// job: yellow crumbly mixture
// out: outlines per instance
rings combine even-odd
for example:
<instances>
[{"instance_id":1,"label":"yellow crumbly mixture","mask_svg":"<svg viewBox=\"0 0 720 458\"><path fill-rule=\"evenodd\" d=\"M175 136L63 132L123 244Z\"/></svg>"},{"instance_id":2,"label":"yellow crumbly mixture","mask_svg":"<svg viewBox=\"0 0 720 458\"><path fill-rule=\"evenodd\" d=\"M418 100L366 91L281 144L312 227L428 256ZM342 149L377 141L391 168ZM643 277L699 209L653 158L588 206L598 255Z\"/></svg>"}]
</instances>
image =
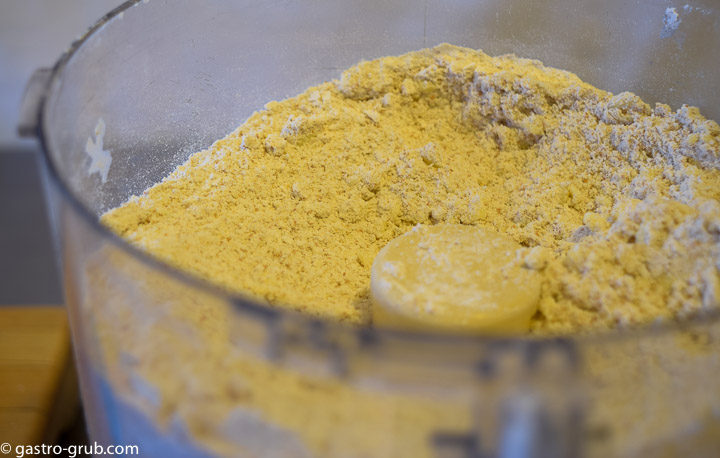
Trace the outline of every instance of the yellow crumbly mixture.
<instances>
[{"instance_id":1,"label":"yellow crumbly mixture","mask_svg":"<svg viewBox=\"0 0 720 458\"><path fill-rule=\"evenodd\" d=\"M583 83L575 75L512 56L490 57L481 52L443 44L432 49L362 63L344 72L340 79L313 87L297 97L269 104L230 135L192 157L165 180L103 216L103 223L159 258L237 292L248 293L270 303L352 323L368 323L371 317L368 293L372 261L382 247L417 224L454 223L479 226L507 234L524 247L516 254L526 269L534 269L542 278L539 309L530 326L534 333L582 332L687 316L718 305L720 249L720 128L690 107L649 106L630 93L613 95ZM389 367L372 350L350 353L351 371L343 376L325 374L321 367L295 371L289 359L271 362L247 348L273 341L224 300L182 284L109 244L89 258L85 279L78 291L99 341L91 356L100 358L115 397L152 420L152 426L113 409L121 437L151 455L192 454L190 447L219 456L432 458L440 453L432 440L438 432L480 435L481 445L490 447L504 412L499 403L512 392L512 371L498 371L491 380L460 382L435 368L402 382L409 362ZM698 430L696 422L720 408L717 383L698 384L718 373L717 328L685 333L577 345L585 362L580 374L590 403L588 427L603 431L608 452L588 456L646 456L643 451ZM551 384L566 394L578 386L550 370L562 380ZM641 390L626 390L628 381L645 387ZM285 342L292 349L302 342Z\"/></svg>"},{"instance_id":2,"label":"yellow crumbly mixture","mask_svg":"<svg viewBox=\"0 0 720 458\"><path fill-rule=\"evenodd\" d=\"M661 103L652 108L630 93L614 95L586 84L571 73L545 67L540 62L511 56L489 57L483 52L442 44L431 49L361 63L345 71L339 80L321 84L282 102L270 102L230 135L191 157L166 179L102 217L103 223L157 257L234 291L249 293L266 302L357 324L370 322L369 280L372 260L385 244L418 224L459 223L495 229L522 244L526 267L544 273L539 308L530 325L533 332L562 333L611 328L685 316L717 306L720 300L720 129L691 106L674 111Z\"/></svg>"}]
</instances>

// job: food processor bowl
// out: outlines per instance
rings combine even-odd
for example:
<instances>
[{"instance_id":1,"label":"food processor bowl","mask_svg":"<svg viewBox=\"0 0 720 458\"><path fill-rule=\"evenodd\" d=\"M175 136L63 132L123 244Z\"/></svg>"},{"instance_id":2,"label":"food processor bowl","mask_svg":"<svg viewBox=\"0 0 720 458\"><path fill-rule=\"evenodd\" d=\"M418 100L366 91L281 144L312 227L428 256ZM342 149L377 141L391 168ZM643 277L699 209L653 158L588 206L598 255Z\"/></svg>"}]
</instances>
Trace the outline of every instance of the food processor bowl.
<instances>
[{"instance_id":1,"label":"food processor bowl","mask_svg":"<svg viewBox=\"0 0 720 458\"><path fill-rule=\"evenodd\" d=\"M710 119L720 119L720 9L710 0L686 4L648 0L548 0L533 2L510 0L316 0L310 1L140 0L127 2L103 18L73 44L52 69L36 73L26 95L21 131L39 137L44 151L47 191L59 249L82 393L91 439L103 445L135 445L146 456L390 457L717 456L720 447L719 322L714 313L683 324L662 323L640 330L585 337L539 338L494 338L430 335L355 328L265 306L177 270L153 258L102 227L97 217L161 180L194 153L226 135L267 102L294 95L313 85L339 77L341 71L361 60L395 55L445 42L480 49L491 55L510 53L542 60L546 65L568 70L603 90L637 92L647 103L692 104ZM88 150L107 154L92 162Z\"/></svg>"}]
</instances>

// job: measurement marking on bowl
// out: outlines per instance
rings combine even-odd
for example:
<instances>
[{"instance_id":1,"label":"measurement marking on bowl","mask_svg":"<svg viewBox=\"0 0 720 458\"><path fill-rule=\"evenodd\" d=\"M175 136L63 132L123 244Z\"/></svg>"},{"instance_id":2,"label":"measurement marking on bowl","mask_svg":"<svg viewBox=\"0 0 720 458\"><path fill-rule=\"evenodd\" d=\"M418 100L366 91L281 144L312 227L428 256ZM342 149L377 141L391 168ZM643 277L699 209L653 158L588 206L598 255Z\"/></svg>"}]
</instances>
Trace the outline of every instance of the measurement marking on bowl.
<instances>
[{"instance_id":1,"label":"measurement marking on bowl","mask_svg":"<svg viewBox=\"0 0 720 458\"><path fill-rule=\"evenodd\" d=\"M85 148L85 151L91 159L91 163L87 174L99 173L103 184L107 181L107 177L112 160L111 151L103 149L104 137L106 130L106 125L103 119L100 117L94 131L95 140L91 137L88 138Z\"/></svg>"}]
</instances>

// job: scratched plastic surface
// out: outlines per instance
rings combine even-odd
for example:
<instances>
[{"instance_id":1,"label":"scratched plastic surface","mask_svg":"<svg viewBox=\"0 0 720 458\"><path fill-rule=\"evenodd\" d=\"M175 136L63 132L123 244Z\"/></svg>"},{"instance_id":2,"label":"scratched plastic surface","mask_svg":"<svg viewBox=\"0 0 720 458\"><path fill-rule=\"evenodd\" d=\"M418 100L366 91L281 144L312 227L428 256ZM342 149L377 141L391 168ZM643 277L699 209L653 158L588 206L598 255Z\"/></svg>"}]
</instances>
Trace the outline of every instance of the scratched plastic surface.
<instances>
[{"instance_id":1,"label":"scratched plastic surface","mask_svg":"<svg viewBox=\"0 0 720 458\"><path fill-rule=\"evenodd\" d=\"M271 310L194 280L138 253L98 226L97 215L157 182L191 154L225 135L266 102L299 93L308 86L337 77L341 70L361 60L397 54L445 42L482 49L490 54L514 53L572 71L598 87L615 92L631 90L650 102L697 105L709 118L720 119L720 12L714 1L675 5L667 2L566 0L528 2L519 0L269 1L154 0L128 3L93 28L57 65L42 106L41 135L47 159L48 190L63 260L66 292L91 439L106 443L135 443L148 455L204 456L213 453L178 427L156 424L141 407L148 393L122 376L133 372L132 344L113 359L99 346L98 324L112 317L114 304L130 304L139 315L164 321L167 335L187 333L187 326L170 312L191 300L230 314L226 329L236 350L291 372L338 381L360 396L400 397L449 405L468 421L424 429L411 417L397 416L386 420L389 429L424 431L421 436L395 434L376 456L401 456L413 442L427 445L427 456L715 456L720 444L716 414L720 411L718 340L720 323L710 316L703 322L595 338L551 340L461 338L394 334L352 329ZM298 456L285 440L257 442L258 426L234 430L235 455ZM109 151L112 161L105 182L101 173L89 173L88 140L92 151ZM306 421L333 424L331 406L316 405ZM359 421L352 426L359 437L371 437L372 425ZM155 350L159 356L173 352L171 340L157 340ZM350 446L341 452L313 451L316 456L358 456ZM328 444L346 432L327 427ZM106 128L100 145L96 129L101 119ZM262 437L276 429L266 425Z\"/></svg>"}]
</instances>

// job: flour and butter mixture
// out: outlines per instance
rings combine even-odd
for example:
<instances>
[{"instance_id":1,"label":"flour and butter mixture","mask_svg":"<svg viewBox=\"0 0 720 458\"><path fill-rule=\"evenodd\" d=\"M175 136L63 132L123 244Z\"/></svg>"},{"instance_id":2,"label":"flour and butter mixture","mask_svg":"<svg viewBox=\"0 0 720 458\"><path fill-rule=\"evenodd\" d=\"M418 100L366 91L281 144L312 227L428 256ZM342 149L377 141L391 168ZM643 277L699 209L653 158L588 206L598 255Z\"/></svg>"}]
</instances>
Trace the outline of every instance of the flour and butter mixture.
<instances>
[{"instance_id":1,"label":"flour and butter mixture","mask_svg":"<svg viewBox=\"0 0 720 458\"><path fill-rule=\"evenodd\" d=\"M418 225L449 223L478 226L507 235L523 247L516 253L526 267L543 274L538 310L532 318L531 333L583 332L686 317L720 305L720 128L692 107L649 106L632 93L611 94L590 86L571 73L545 67L540 62L511 56L490 57L481 52L444 44L434 48L361 63L345 71L338 80L320 84L295 97L268 104L231 134L191 157L166 179L102 217L104 223L132 242L167 262L235 291L248 292L265 302L360 325L371 322L369 289L372 260L387 243Z\"/></svg>"},{"instance_id":2,"label":"flour and butter mixture","mask_svg":"<svg viewBox=\"0 0 720 458\"><path fill-rule=\"evenodd\" d=\"M631 93L613 95L582 82L575 75L512 56L491 57L464 47L444 46L361 63L345 71L338 80L320 84L295 97L266 105L230 135L191 157L166 179L101 217L104 224L157 257L222 286L274 305L354 324L381 322L371 294L371 272L381 272L373 281L374 300L410 307L424 320L441 306L461 318L468 329L485 329L487 325L527 329L534 334L584 333L688 317L720 306L720 128L691 107L649 106ZM315 370L297 370L246 351L242 343L265 342L225 299L193 290L107 246L89 261L87 298L113 393L158 425L157 437L136 420L123 423L147 449L162 436L221 456L330 457L437 457L433 439L439 433L465 434L502 415L490 403L496 395L473 397L460 382L442 379L444 390L430 393L392 378L384 385L386 366L374 365L371 380L325 376ZM595 401L588 421L606 431L606 442L629 456L661 438L677 438L720 409L707 400L719 398L688 382L708 378L717 364L716 339L679 334L617 341L608 352L603 344L582 347L588 396ZM467 278L495 305L467 303L473 314L457 307L461 300L478 294L477 288L467 293ZM431 273L414 265L414 259L431 259L440 270ZM495 273L475 257L493 258L503 269ZM498 303L508 306L504 318L490 313ZM393 278L403 276L412 287L398 290ZM371 350L357 367L376 362ZM626 390L629 380L648 389ZM430 258L411 250L423 244Z\"/></svg>"}]
</instances>

